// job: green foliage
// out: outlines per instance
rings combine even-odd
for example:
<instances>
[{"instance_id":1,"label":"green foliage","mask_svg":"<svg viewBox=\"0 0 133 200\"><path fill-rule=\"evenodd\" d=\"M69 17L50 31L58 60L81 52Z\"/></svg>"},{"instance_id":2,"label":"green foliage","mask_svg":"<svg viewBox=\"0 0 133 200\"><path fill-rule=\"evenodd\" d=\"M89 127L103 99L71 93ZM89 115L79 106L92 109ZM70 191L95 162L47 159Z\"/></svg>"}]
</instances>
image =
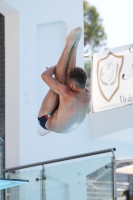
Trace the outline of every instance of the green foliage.
<instances>
[{"instance_id":1,"label":"green foliage","mask_svg":"<svg viewBox=\"0 0 133 200\"><path fill-rule=\"evenodd\" d=\"M106 47L106 43L105 42L107 38L106 34L102 25L102 19L101 19L99 14L97 10L94 6L92 6L85 0L84 1L84 40L85 52L89 53L90 54L94 53L99 51L101 47ZM84 67L88 77L86 86L89 87L90 87L90 81L91 65L91 61L89 60L85 60L85 65Z\"/></svg>"},{"instance_id":2,"label":"green foliage","mask_svg":"<svg viewBox=\"0 0 133 200\"><path fill-rule=\"evenodd\" d=\"M88 87L90 87L90 83L91 69L91 62L89 61L85 61L84 68L85 71L87 75L87 78L86 87L90 88Z\"/></svg>"},{"instance_id":3,"label":"green foliage","mask_svg":"<svg viewBox=\"0 0 133 200\"><path fill-rule=\"evenodd\" d=\"M102 19L101 19L97 10L94 6L92 6L86 1L84 1L84 46L87 46L88 44L89 51L90 49L92 53L98 51L101 46L105 46L106 45L105 41L107 37L105 31L104 32L104 27L102 25Z\"/></svg>"}]
</instances>

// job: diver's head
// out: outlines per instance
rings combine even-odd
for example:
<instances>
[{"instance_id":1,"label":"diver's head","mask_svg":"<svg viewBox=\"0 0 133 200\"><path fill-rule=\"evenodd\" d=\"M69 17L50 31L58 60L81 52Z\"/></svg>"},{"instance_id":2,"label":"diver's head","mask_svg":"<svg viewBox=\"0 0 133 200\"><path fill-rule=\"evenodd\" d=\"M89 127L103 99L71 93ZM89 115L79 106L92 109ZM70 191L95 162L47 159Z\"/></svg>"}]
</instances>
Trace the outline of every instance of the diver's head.
<instances>
[{"instance_id":1,"label":"diver's head","mask_svg":"<svg viewBox=\"0 0 133 200\"><path fill-rule=\"evenodd\" d=\"M87 77L86 73L83 69L79 67L76 67L70 71L69 76L69 81L68 86L73 90L75 88L80 89L84 89L86 84Z\"/></svg>"}]
</instances>

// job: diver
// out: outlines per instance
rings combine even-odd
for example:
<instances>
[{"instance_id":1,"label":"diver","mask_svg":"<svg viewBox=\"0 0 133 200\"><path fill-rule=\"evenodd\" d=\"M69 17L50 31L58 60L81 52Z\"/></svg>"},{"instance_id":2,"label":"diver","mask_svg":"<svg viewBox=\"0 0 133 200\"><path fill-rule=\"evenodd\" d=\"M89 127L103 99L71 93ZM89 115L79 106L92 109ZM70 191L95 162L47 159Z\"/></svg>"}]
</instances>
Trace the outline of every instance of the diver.
<instances>
[{"instance_id":1,"label":"diver","mask_svg":"<svg viewBox=\"0 0 133 200\"><path fill-rule=\"evenodd\" d=\"M91 95L89 90L85 88L87 76L85 72L82 68L76 66L76 55L78 44L80 40L82 33L82 28L78 27L70 32L66 39L66 44L63 51L61 56L56 66L49 67L51 68L46 67L46 69L41 76L44 82L48 85L50 89L46 96L45 96L40 109L38 116L38 120L40 124L44 129L59 133L68 133L74 130L84 121L90 101Z\"/></svg>"}]
</instances>

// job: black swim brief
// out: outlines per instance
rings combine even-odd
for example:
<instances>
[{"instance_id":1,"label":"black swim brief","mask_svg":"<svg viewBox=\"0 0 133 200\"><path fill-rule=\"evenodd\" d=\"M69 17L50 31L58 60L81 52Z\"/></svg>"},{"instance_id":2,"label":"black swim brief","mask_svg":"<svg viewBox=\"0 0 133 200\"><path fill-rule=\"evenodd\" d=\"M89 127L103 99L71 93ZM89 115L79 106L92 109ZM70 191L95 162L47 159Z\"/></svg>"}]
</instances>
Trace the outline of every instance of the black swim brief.
<instances>
[{"instance_id":1,"label":"black swim brief","mask_svg":"<svg viewBox=\"0 0 133 200\"><path fill-rule=\"evenodd\" d=\"M48 130L45 125L48 119L47 116L41 116L43 117L38 117L39 125L40 123L41 127L47 130Z\"/></svg>"},{"instance_id":2,"label":"black swim brief","mask_svg":"<svg viewBox=\"0 0 133 200\"><path fill-rule=\"evenodd\" d=\"M47 121L52 115L53 114L48 114L50 115L45 115L41 117L38 117L39 125L40 123L41 127L47 130L48 130L45 125Z\"/></svg>"}]
</instances>

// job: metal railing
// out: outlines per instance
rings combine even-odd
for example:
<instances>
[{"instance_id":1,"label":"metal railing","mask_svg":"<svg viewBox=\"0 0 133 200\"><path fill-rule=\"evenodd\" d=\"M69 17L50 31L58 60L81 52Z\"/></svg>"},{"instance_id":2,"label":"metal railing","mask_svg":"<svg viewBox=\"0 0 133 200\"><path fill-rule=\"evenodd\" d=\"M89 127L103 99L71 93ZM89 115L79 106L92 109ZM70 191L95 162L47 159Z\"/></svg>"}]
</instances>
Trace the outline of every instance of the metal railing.
<instances>
[{"instance_id":1,"label":"metal railing","mask_svg":"<svg viewBox=\"0 0 133 200\"><path fill-rule=\"evenodd\" d=\"M114 154L114 150L115 151L117 150L114 148L110 148L112 149L108 149L94 152L82 154L77 155L73 156L66 157L62 158L56 159L45 161L40 162L36 163L29 164L20 166L12 167L13 168L8 168L3 170L3 173L6 173L21 169L33 167L43 165L50 164L63 161L71 160L85 157L90 156L101 154L112 152L114 158L115 158Z\"/></svg>"},{"instance_id":2,"label":"metal railing","mask_svg":"<svg viewBox=\"0 0 133 200\"><path fill-rule=\"evenodd\" d=\"M116 197L116 175L115 160L115 156L114 151L116 151L116 149L115 148L111 148L109 149L98 151L82 154L72 156L56 159L45 161L35 163L19 166L8 168L4 169L3 172L3 176L4 178L6 173L15 172L17 170L28 168L39 166L42 166L43 171L44 173L44 165L60 162L65 161L72 160L80 158L92 156L106 153L110 153L111 151L112 155L112 165L113 163L112 168L113 172L112 177L113 175L112 179L114 184L113 185L113 198L114 200L118 199ZM111 166L106 166L105 165L105 169L107 167L107 168Z\"/></svg>"}]
</instances>

